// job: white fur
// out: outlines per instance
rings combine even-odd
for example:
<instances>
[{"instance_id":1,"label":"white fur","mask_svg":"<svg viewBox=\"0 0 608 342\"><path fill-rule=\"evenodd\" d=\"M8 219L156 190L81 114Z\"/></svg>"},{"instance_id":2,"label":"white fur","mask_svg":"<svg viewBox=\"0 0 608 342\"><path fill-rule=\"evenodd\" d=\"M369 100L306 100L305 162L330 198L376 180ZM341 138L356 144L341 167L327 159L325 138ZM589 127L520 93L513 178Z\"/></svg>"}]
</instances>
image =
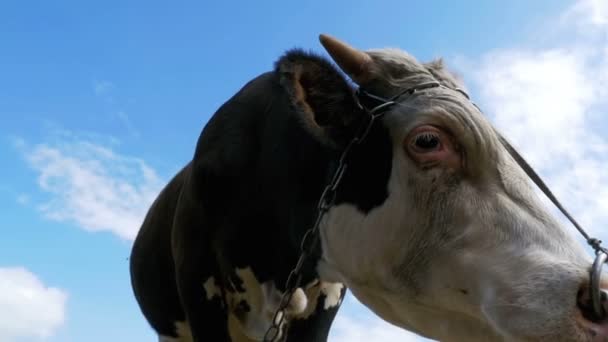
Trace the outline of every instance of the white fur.
<instances>
[{"instance_id":1,"label":"white fur","mask_svg":"<svg viewBox=\"0 0 608 342\"><path fill-rule=\"evenodd\" d=\"M342 297L341 296L344 285L341 283L330 283L324 282L320 284L321 291L325 296L323 309L327 310L337 306L341 304Z\"/></svg>"},{"instance_id":2,"label":"white fur","mask_svg":"<svg viewBox=\"0 0 608 342\"><path fill-rule=\"evenodd\" d=\"M214 278L215 277L210 277L204 282L203 286L205 291L206 297L207 300L211 300L216 297L221 299L221 293L219 288Z\"/></svg>"},{"instance_id":3,"label":"white fur","mask_svg":"<svg viewBox=\"0 0 608 342\"><path fill-rule=\"evenodd\" d=\"M391 173L388 182L388 199L365 215L349 203L331 208L321 225L323 256L318 268L322 279L344 282L358 299L387 321L420 334L443 341L580 341L591 341L589 331L581 322L576 306L576 293L588 278L589 259L576 241L545 209L530 187L526 176L500 143L490 123L461 93L445 88L434 88L412 96L404 105L396 107L379 122L389 128L394 147ZM448 129L464 152L463 170L451 170L439 167L428 171L418 168L403 149L403 140L410 130L421 124L432 124ZM442 70L424 71L425 67L408 55L389 50L373 52L375 78L390 81L372 83L368 88L389 93L448 74ZM395 69L395 64L411 72L401 75L383 75ZM456 81L452 78L440 82L453 87ZM439 63L429 67L442 68Z\"/></svg>"},{"instance_id":4,"label":"white fur","mask_svg":"<svg viewBox=\"0 0 608 342\"><path fill-rule=\"evenodd\" d=\"M228 306L232 312L242 300L246 301L251 310L242 317L235 320L235 322L242 334L253 340L261 340L271 323L273 313L280 299L280 293L275 287L273 282L259 283L251 269L247 268L237 268L235 272L242 282L242 286L246 292L228 292Z\"/></svg>"},{"instance_id":5,"label":"white fur","mask_svg":"<svg viewBox=\"0 0 608 342\"><path fill-rule=\"evenodd\" d=\"M229 314L228 325L230 335L233 341L240 342L261 340L271 324L274 313L278 306L283 293L278 290L272 281L260 283L253 272L249 267L235 269L235 274L242 282L243 292L226 291L226 297ZM323 281L313 280L312 282L296 289L284 313L286 315L284 323L294 319L306 319L315 311L318 297L321 293L326 296L323 306L326 310L335 307L341 303L341 291L345 286L340 283L332 283ZM220 291L214 278L210 276L203 285L208 300L220 296ZM250 308L249 312L238 316L234 314L241 301L245 301ZM169 340L165 342L182 342L182 340Z\"/></svg>"}]
</instances>

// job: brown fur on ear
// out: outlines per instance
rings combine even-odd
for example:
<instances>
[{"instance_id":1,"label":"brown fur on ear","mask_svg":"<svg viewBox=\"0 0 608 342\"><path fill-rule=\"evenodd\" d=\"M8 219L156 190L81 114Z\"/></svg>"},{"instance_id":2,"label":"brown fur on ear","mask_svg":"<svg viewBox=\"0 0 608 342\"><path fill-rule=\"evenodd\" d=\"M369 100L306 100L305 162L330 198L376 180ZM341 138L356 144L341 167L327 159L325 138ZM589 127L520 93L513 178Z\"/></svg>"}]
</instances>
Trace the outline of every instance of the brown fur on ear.
<instances>
[{"instance_id":1,"label":"brown fur on ear","mask_svg":"<svg viewBox=\"0 0 608 342\"><path fill-rule=\"evenodd\" d=\"M341 144L342 135L346 135L360 116L360 110L354 98L354 92L344 75L325 58L298 50L290 50L276 64L276 71L279 75L281 83L290 96L292 103L299 113L306 128L319 138L333 140L334 143Z\"/></svg>"},{"instance_id":2,"label":"brown fur on ear","mask_svg":"<svg viewBox=\"0 0 608 342\"><path fill-rule=\"evenodd\" d=\"M292 82L291 86L293 87L293 97L292 101L306 113L310 115L311 119L315 117L315 113L311 106L307 103L308 96L307 92L304 87L302 83L302 65L296 65L294 66ZM319 125L323 125L321 122Z\"/></svg>"}]
</instances>

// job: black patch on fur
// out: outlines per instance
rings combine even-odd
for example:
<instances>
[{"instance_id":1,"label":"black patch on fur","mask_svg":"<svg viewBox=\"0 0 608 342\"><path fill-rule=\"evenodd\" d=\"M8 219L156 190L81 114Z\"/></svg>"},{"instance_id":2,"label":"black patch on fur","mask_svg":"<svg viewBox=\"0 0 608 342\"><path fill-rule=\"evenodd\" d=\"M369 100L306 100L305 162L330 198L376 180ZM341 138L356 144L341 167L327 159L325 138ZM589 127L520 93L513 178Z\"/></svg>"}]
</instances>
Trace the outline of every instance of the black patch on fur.
<instances>
[{"instance_id":1,"label":"black patch on fur","mask_svg":"<svg viewBox=\"0 0 608 342\"><path fill-rule=\"evenodd\" d=\"M365 141L360 145L355 146L350 156L346 161L348 165L337 193L336 200L336 205L345 202L354 204L362 213L367 213L374 208L381 205L388 197L388 182L391 175L392 166L393 150L392 142L389 135L388 129L384 126L382 121L378 120L372 127Z\"/></svg>"},{"instance_id":2,"label":"black patch on fur","mask_svg":"<svg viewBox=\"0 0 608 342\"><path fill-rule=\"evenodd\" d=\"M331 307L326 310L324 309L324 305L326 298L325 294L322 293L318 296L316 304L317 312L315 321L296 319L291 321L289 330L290 336L289 341L307 342L312 341L327 341L326 335L328 335L332 320L337 313L339 306ZM346 293L346 288L341 288L340 300L343 299Z\"/></svg>"},{"instance_id":3,"label":"black patch on fur","mask_svg":"<svg viewBox=\"0 0 608 342\"><path fill-rule=\"evenodd\" d=\"M300 242L305 232L315 222L317 201L334 170L342 149L367 118L355 100L353 90L342 73L325 58L299 50L291 50L277 61L275 70L261 75L252 80L221 106L208 122L200 135L192 161L161 194L149 211L135 243L131 258L132 281L137 300L145 316L157 332L173 336L173 321L187 317L195 340L228 341L226 293L231 290L244 291L242 282L233 273L235 268L250 267L259 283L273 281L279 290L284 290L285 281L298 260ZM363 145L354 148L335 203L353 203L360 211L367 212L386 201L392 161L392 146L387 128L378 120ZM325 341L332 320L338 309L323 310L322 304L307 320L297 320L290 331L289 341ZM224 296L205 301L203 284L213 275ZM315 267L318 259L317 253L303 269L303 284L318 278ZM253 308L241 307L242 313Z\"/></svg>"},{"instance_id":4,"label":"black patch on fur","mask_svg":"<svg viewBox=\"0 0 608 342\"><path fill-rule=\"evenodd\" d=\"M239 303L239 309L243 311L244 312L250 312L251 310L250 306L249 305L245 300L241 300Z\"/></svg>"},{"instance_id":5,"label":"black patch on fur","mask_svg":"<svg viewBox=\"0 0 608 342\"><path fill-rule=\"evenodd\" d=\"M282 79L282 84L294 98L293 82L297 72L301 70L300 82L307 93L307 102L315 112L315 120L319 126L328 126L330 138L337 143L339 147L344 147L361 127L367 124L368 114L357 106L352 88L340 70L324 57L298 49L294 49L288 52L276 62L275 67ZM336 200L336 204L344 202L352 203L360 210L365 213L382 204L388 196L388 191L387 187L392 165L392 144L388 132L382 121L377 120L364 143L353 150L348 161L349 165L342 184L339 188Z\"/></svg>"}]
</instances>

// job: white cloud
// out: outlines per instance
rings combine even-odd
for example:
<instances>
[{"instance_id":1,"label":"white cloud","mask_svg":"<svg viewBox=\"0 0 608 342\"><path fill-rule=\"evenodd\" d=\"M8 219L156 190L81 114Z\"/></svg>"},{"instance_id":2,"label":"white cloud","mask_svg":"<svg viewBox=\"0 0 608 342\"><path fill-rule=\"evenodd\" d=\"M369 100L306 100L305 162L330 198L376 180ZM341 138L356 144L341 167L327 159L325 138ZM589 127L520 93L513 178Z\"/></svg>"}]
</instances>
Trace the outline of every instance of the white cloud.
<instances>
[{"instance_id":1,"label":"white cloud","mask_svg":"<svg viewBox=\"0 0 608 342\"><path fill-rule=\"evenodd\" d=\"M562 20L568 23L573 24L585 29L594 28L605 30L608 25L608 2L604 0L578 0L577 3L564 13Z\"/></svg>"},{"instance_id":2,"label":"white cloud","mask_svg":"<svg viewBox=\"0 0 608 342\"><path fill-rule=\"evenodd\" d=\"M29 203L30 199L28 195L26 194L19 194L16 199L17 203L21 204L22 205L26 205Z\"/></svg>"},{"instance_id":3,"label":"white cloud","mask_svg":"<svg viewBox=\"0 0 608 342\"><path fill-rule=\"evenodd\" d=\"M21 338L45 338L53 335L56 331L65 321L67 294L60 289L46 286L32 273L22 267L13 267L9 268L0 268L0 341L11 341Z\"/></svg>"},{"instance_id":4,"label":"white cloud","mask_svg":"<svg viewBox=\"0 0 608 342\"><path fill-rule=\"evenodd\" d=\"M481 58L476 67L462 72L471 78L479 93L478 101L496 125L514 144L544 177L558 196L574 213L581 224L597 234L608 224L608 140L606 136L608 123L603 115L608 109L608 1L583 0L576 3L563 14L554 31L567 30L576 37L567 41L545 42L546 49L527 47L491 51Z\"/></svg>"},{"instance_id":5,"label":"white cloud","mask_svg":"<svg viewBox=\"0 0 608 342\"><path fill-rule=\"evenodd\" d=\"M109 81L104 80L100 81L94 81L93 83L93 87L94 93L98 96L106 95L114 89L114 84Z\"/></svg>"},{"instance_id":6,"label":"white cloud","mask_svg":"<svg viewBox=\"0 0 608 342\"><path fill-rule=\"evenodd\" d=\"M112 108L112 117L121 122L132 137L139 138L140 134L133 124L132 121L127 113L124 109L120 109L120 101L115 98L116 92L116 85L112 82L106 80L96 81L93 82L93 90L96 96L104 100L108 107Z\"/></svg>"},{"instance_id":7,"label":"white cloud","mask_svg":"<svg viewBox=\"0 0 608 342\"><path fill-rule=\"evenodd\" d=\"M126 128L130 134L132 136L137 138L141 135L140 134L135 128L133 125L129 116L125 111L117 111L116 116L123 124Z\"/></svg>"},{"instance_id":8,"label":"white cloud","mask_svg":"<svg viewBox=\"0 0 608 342\"><path fill-rule=\"evenodd\" d=\"M53 144L40 144L30 148L25 147L27 159L32 168L38 172L38 183L41 189L51 195L51 199L39 206L45 216L53 220L71 222L89 231L109 231L125 239L131 240L135 237L146 211L161 189L162 183L156 172L141 159L121 155L104 146L80 139L64 140L59 143Z\"/></svg>"}]
</instances>

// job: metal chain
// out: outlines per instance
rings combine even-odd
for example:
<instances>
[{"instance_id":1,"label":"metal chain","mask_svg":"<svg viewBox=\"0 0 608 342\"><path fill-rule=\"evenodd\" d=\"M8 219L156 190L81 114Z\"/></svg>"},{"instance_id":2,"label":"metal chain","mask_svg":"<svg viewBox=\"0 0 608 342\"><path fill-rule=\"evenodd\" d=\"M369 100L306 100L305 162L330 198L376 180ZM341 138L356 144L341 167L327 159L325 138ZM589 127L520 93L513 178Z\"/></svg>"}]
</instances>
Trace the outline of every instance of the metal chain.
<instances>
[{"instance_id":1,"label":"metal chain","mask_svg":"<svg viewBox=\"0 0 608 342\"><path fill-rule=\"evenodd\" d=\"M285 310L289 304L296 289L300 286L302 279L301 271L304 264L307 259L313 252L319 241L319 228L324 216L334 204L336 197L337 189L348 166L347 161L348 157L354 146L363 142L370 131L375 121L385 113L388 108L394 104L393 100L381 104L369 110L359 104L360 108L364 110L368 115L368 122L361 125L360 129L346 146L343 151L338 161L338 165L330 181L324 189L317 205L317 216L314 225L306 231L301 241L299 258L295 266L289 274L286 281L285 287L285 291L273 316L271 325L265 333L263 342L277 342L281 332L281 327L285 320ZM281 337L282 341L287 335L287 326L284 333Z\"/></svg>"}]
</instances>

